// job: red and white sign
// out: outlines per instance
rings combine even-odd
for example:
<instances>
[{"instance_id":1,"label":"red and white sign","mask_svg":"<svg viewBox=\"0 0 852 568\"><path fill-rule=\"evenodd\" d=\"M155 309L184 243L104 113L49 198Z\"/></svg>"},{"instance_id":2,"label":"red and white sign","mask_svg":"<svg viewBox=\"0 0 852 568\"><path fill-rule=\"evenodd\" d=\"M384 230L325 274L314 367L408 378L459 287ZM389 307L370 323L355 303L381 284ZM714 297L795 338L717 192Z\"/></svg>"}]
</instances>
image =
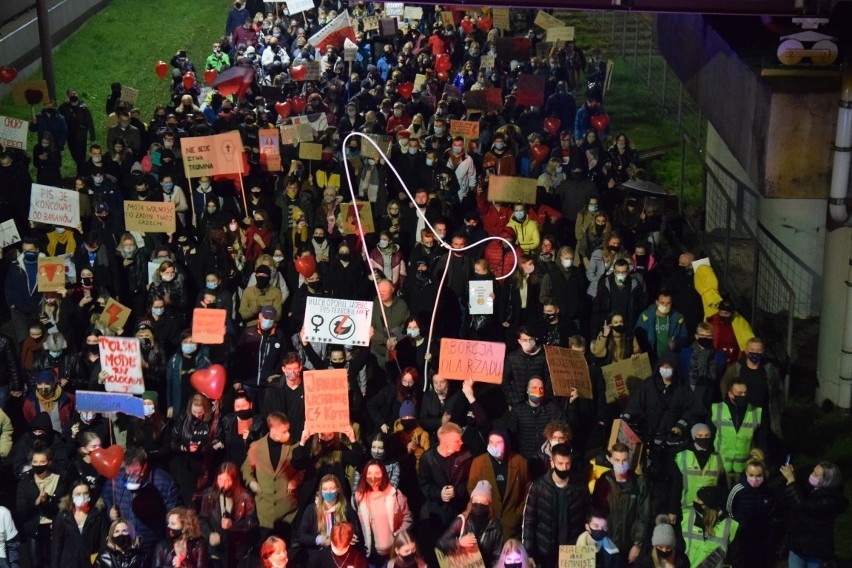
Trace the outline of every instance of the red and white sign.
<instances>
[{"instance_id":1,"label":"red and white sign","mask_svg":"<svg viewBox=\"0 0 852 568\"><path fill-rule=\"evenodd\" d=\"M101 336L99 340L100 356L102 368L108 376L104 384L106 392L115 392L137 394L142 394L145 390L142 368L142 354L139 340L137 338L107 337Z\"/></svg>"},{"instance_id":2,"label":"red and white sign","mask_svg":"<svg viewBox=\"0 0 852 568\"><path fill-rule=\"evenodd\" d=\"M326 50L326 46L331 45L336 49L342 49L346 37L355 43L356 39L355 32L347 10L343 10L335 19L330 22L308 40L309 44L322 51Z\"/></svg>"}]
</instances>

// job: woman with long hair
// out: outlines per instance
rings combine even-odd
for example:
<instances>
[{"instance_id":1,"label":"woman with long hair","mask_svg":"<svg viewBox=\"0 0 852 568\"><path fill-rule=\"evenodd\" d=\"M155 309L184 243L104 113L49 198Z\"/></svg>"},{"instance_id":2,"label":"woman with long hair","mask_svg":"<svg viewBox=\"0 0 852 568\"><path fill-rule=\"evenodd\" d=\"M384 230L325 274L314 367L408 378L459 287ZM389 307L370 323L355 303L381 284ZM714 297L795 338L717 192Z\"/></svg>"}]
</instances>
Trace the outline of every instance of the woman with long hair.
<instances>
[{"instance_id":1,"label":"woman with long hair","mask_svg":"<svg viewBox=\"0 0 852 568\"><path fill-rule=\"evenodd\" d=\"M157 545L154 553L153 566L159 568L169 568L173 567L188 568L207 568L211 567L210 558L202 534L198 518L193 510L183 507L175 507L167 515L167 531L168 537Z\"/></svg>"},{"instance_id":2,"label":"woman with long hair","mask_svg":"<svg viewBox=\"0 0 852 568\"><path fill-rule=\"evenodd\" d=\"M519 539L509 539L504 544L500 556L497 561L492 568L528 568L530 565L528 553Z\"/></svg>"},{"instance_id":3,"label":"woman with long hair","mask_svg":"<svg viewBox=\"0 0 852 568\"><path fill-rule=\"evenodd\" d=\"M51 471L52 460L48 449L34 449L29 456L30 470L24 474L17 488L16 516L22 539L29 547L30 559L33 566L50 566L50 546L54 521L59 511L59 501L66 493L66 483L64 477Z\"/></svg>"},{"instance_id":4,"label":"woman with long hair","mask_svg":"<svg viewBox=\"0 0 852 568\"><path fill-rule=\"evenodd\" d=\"M733 486L727 498L726 509L729 515L740 524L738 543L732 565L736 568L770 568L776 564L775 551L772 540L772 515L775 509L775 491L766 484L768 473L763 452L755 447L750 451L748 460L738 483Z\"/></svg>"},{"instance_id":5,"label":"woman with long hair","mask_svg":"<svg viewBox=\"0 0 852 568\"><path fill-rule=\"evenodd\" d=\"M245 566L248 561L248 556L258 524L253 494L242 485L239 469L234 463L226 462L218 467L214 485L206 491L202 499L199 517L203 533L209 543L213 565L225 568Z\"/></svg>"},{"instance_id":6,"label":"woman with long hair","mask_svg":"<svg viewBox=\"0 0 852 568\"><path fill-rule=\"evenodd\" d=\"M427 568L427 564L421 557L418 551L418 546L412 535L407 529L399 532L394 539L391 556L391 560L387 563L387 568Z\"/></svg>"},{"instance_id":7,"label":"woman with long hair","mask_svg":"<svg viewBox=\"0 0 852 568\"><path fill-rule=\"evenodd\" d=\"M321 481L327 474L332 474L340 481L345 500L351 498L351 481L347 474L348 468L360 469L366 461L364 451L356 436L354 430L351 426L343 433L328 432L313 434L306 427L303 432L299 444L294 447L293 452L292 464L295 469L304 471L304 477L300 487L299 506L303 509L307 507L321 488Z\"/></svg>"},{"instance_id":8,"label":"woman with long hair","mask_svg":"<svg viewBox=\"0 0 852 568\"><path fill-rule=\"evenodd\" d=\"M406 497L390 483L387 472L382 462L373 459L366 464L353 497L356 510L364 536L364 546L371 564L378 566L384 565L390 558L394 548L394 541L397 535L412 528L413 516L408 506Z\"/></svg>"},{"instance_id":9,"label":"woman with long hair","mask_svg":"<svg viewBox=\"0 0 852 568\"><path fill-rule=\"evenodd\" d=\"M398 417L401 404L407 400L412 400L418 408L423 388L418 369L414 367L407 367L402 370L395 384L387 385L367 402L367 409L371 419L377 430L383 433L389 433L394 431L394 422Z\"/></svg>"},{"instance_id":10,"label":"woman with long hair","mask_svg":"<svg viewBox=\"0 0 852 568\"><path fill-rule=\"evenodd\" d=\"M469 502L464 512L457 516L439 540L437 546L446 553L459 549L471 549L478 547L486 566L492 566L500 556L503 539L502 524L495 514L492 505L492 487L488 481L480 480L471 493Z\"/></svg>"},{"instance_id":11,"label":"woman with long hair","mask_svg":"<svg viewBox=\"0 0 852 568\"><path fill-rule=\"evenodd\" d=\"M170 471L181 492L184 503L198 504L204 489L206 488L215 453L224 447L219 437L218 416L215 415L212 402L202 394L196 393L190 399L186 407L186 412L173 424L171 446L175 456L170 463Z\"/></svg>"},{"instance_id":12,"label":"woman with long hair","mask_svg":"<svg viewBox=\"0 0 852 568\"><path fill-rule=\"evenodd\" d=\"M95 568L142 568L147 566L147 556L142 549L133 525L124 519L118 519L112 522L107 532L105 547L99 553L94 564Z\"/></svg>"},{"instance_id":13,"label":"woman with long hair","mask_svg":"<svg viewBox=\"0 0 852 568\"><path fill-rule=\"evenodd\" d=\"M334 475L329 474L322 478L314 500L304 511L299 528L296 535L296 540L307 552L309 561L313 559L319 550L328 546L330 542L331 532L334 526L340 523L351 523L356 530L355 534L359 542L363 541L360 534L357 517L345 498L339 479Z\"/></svg>"},{"instance_id":14,"label":"woman with long hair","mask_svg":"<svg viewBox=\"0 0 852 568\"><path fill-rule=\"evenodd\" d=\"M71 485L71 492L62 498L59 504L59 513L55 519L51 545L51 568L90 568L92 564L92 556L98 552L104 534L104 504L84 480L81 479Z\"/></svg>"},{"instance_id":15,"label":"woman with long hair","mask_svg":"<svg viewBox=\"0 0 852 568\"><path fill-rule=\"evenodd\" d=\"M75 438L78 445L77 451L77 455L70 464L66 476L73 489L77 481L84 483L89 487L91 495L96 498L100 496L102 488L105 482L105 478L91 465L90 453L102 447L102 441L98 434L92 431L85 431L78 434Z\"/></svg>"},{"instance_id":16,"label":"woman with long hair","mask_svg":"<svg viewBox=\"0 0 852 568\"><path fill-rule=\"evenodd\" d=\"M154 391L145 391L142 395L144 418L139 418L119 414L118 423L126 425L127 436L126 441L127 446L134 446L144 448L150 462L160 467L166 467L165 460L168 453L167 435L170 431L171 423L158 408L159 394Z\"/></svg>"}]
</instances>

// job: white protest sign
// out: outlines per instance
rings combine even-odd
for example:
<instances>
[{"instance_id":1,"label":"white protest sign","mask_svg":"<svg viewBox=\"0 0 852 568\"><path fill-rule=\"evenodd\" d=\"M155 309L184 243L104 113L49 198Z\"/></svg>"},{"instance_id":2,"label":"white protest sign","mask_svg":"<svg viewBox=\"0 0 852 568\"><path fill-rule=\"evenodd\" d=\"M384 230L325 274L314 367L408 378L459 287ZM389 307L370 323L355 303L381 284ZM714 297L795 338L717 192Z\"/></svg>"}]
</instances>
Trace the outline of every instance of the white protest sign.
<instances>
[{"instance_id":1,"label":"white protest sign","mask_svg":"<svg viewBox=\"0 0 852 568\"><path fill-rule=\"evenodd\" d=\"M29 220L34 222L80 229L80 194L75 191L32 183Z\"/></svg>"},{"instance_id":2,"label":"white protest sign","mask_svg":"<svg viewBox=\"0 0 852 568\"><path fill-rule=\"evenodd\" d=\"M127 102L131 105L135 105L138 99L139 95L139 90L126 86L122 86L120 99Z\"/></svg>"},{"instance_id":3,"label":"white protest sign","mask_svg":"<svg viewBox=\"0 0 852 568\"><path fill-rule=\"evenodd\" d=\"M4 248L8 246L12 245L21 241L21 239L14 220L10 219L0 224L0 248Z\"/></svg>"},{"instance_id":4,"label":"white protest sign","mask_svg":"<svg viewBox=\"0 0 852 568\"><path fill-rule=\"evenodd\" d=\"M404 14L405 6L403 2L384 2L384 12L385 16L390 17L402 17Z\"/></svg>"},{"instance_id":5,"label":"white protest sign","mask_svg":"<svg viewBox=\"0 0 852 568\"><path fill-rule=\"evenodd\" d=\"M103 370L108 374L104 386L106 391L136 394L142 394L145 390L142 368L142 355L139 340L134 337L130 338L101 336L99 339L100 355Z\"/></svg>"},{"instance_id":6,"label":"white protest sign","mask_svg":"<svg viewBox=\"0 0 852 568\"><path fill-rule=\"evenodd\" d=\"M313 9L314 7L314 0L286 0L286 5L290 15L296 14Z\"/></svg>"},{"instance_id":7,"label":"white protest sign","mask_svg":"<svg viewBox=\"0 0 852 568\"><path fill-rule=\"evenodd\" d=\"M0 115L0 144L8 148L15 148L25 150L27 149L27 138L29 123L24 120Z\"/></svg>"},{"instance_id":8,"label":"white protest sign","mask_svg":"<svg viewBox=\"0 0 852 568\"><path fill-rule=\"evenodd\" d=\"M307 300L304 323L305 337L307 341L325 343L337 343L348 345L365 346L369 344L373 306L373 302L355 301L341 299L309 297Z\"/></svg>"},{"instance_id":9,"label":"white protest sign","mask_svg":"<svg viewBox=\"0 0 852 568\"><path fill-rule=\"evenodd\" d=\"M154 281L154 277L159 268L160 263L154 262L147 262L147 268L148 282L149 284Z\"/></svg>"},{"instance_id":10,"label":"white protest sign","mask_svg":"<svg viewBox=\"0 0 852 568\"><path fill-rule=\"evenodd\" d=\"M493 285L493 281L489 280L485 281L469 281L469 309L471 315L489 315L494 313Z\"/></svg>"},{"instance_id":11,"label":"white protest sign","mask_svg":"<svg viewBox=\"0 0 852 568\"><path fill-rule=\"evenodd\" d=\"M358 45L352 41L347 37L344 41L344 61L348 62L352 62L356 60L358 51Z\"/></svg>"}]
</instances>

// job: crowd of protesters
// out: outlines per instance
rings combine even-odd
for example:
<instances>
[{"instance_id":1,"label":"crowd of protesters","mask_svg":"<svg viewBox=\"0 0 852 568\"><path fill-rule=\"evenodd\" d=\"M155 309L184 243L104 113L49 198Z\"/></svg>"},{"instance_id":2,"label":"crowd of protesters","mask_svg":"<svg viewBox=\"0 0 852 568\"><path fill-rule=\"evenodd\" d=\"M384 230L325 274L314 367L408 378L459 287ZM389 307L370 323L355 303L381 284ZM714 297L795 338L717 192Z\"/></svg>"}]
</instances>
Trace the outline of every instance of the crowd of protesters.
<instances>
[{"instance_id":1,"label":"crowd of protesters","mask_svg":"<svg viewBox=\"0 0 852 568\"><path fill-rule=\"evenodd\" d=\"M625 134L611 129L603 106L606 65L597 49L587 55L572 41L549 43L531 11L511 10L508 29L499 29L487 11L448 12L425 6L419 21L384 14L378 2L326 2L312 10L288 15L285 4L236 0L209 55L178 51L170 60L172 98L151 109L135 108L115 82L105 108L90 109L73 85L62 102L48 101L30 123L37 140L32 151L0 148L0 221L13 220L22 240L1 250L6 306L14 336L0 335L0 567L438 567L438 556L477 558L485 568L557 567L561 545L592 546L597 567L770 567L783 555L791 567L818 566L834 557L833 522L848 506L838 466L822 461L801 481L785 456L780 420L784 402L778 367L712 275L667 227L666 199L624 189L624 183L643 176L639 154ZM136 337L142 356L144 417L76 409L75 392L104 390L111 377L102 365L99 337ZM309 297L373 302L369 346L311 342L302 327ZM306 428L303 370L346 369L351 426L339 433ZM442 337L498 343L506 346L501 385L436 375ZM238 132L244 148L244 173L187 178L182 149L192 137ZM28 221L32 182L79 192L81 228ZM591 391L556 394L545 347L581 352L589 368ZM293 114L304 118L322 151L320 159L299 160L299 144L279 143L274 162L261 146L262 131L291 125ZM127 231L125 202L173 202L175 232ZM193 340L192 317L198 309L226 309L225 339L214 346ZM615 393L602 368L647 356L652 372ZM492 176L535 179L536 197L501 202L490 197ZM192 387L191 375L219 364L228 372L223 396L214 401ZM39 291L41 257L64 257L70 276L58 292ZM310 41L348 9L355 49ZM375 231L349 231L340 211L354 199L370 209ZM103 476L98 450L121 446L124 461L113 479ZM489 280L492 313L471 310L469 289ZM104 325L101 316L112 299L131 311L122 329ZM200 88L202 75L225 77L232 67L241 89ZM296 70L319 62L320 80L296 80ZM475 138L454 135L458 120L479 126ZM499 89L499 101L483 106L475 91ZM97 133L92 114L106 112L107 130Z\"/></svg>"}]
</instances>

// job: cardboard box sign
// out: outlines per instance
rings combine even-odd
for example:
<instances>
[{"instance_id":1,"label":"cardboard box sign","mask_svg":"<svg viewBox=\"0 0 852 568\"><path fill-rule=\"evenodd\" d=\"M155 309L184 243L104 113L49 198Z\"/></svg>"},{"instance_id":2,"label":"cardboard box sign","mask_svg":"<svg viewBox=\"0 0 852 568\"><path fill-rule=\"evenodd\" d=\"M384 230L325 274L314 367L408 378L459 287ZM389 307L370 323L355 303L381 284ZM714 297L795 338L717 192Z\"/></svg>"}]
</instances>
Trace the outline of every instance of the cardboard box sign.
<instances>
[{"instance_id":1,"label":"cardboard box sign","mask_svg":"<svg viewBox=\"0 0 852 568\"><path fill-rule=\"evenodd\" d=\"M346 235L359 235L357 219L355 213L355 206L351 203L340 203L340 212L339 223L341 227L341 232ZM370 203L365 201L357 202L357 211L361 221L361 225L365 234L375 233L375 226Z\"/></svg>"},{"instance_id":2,"label":"cardboard box sign","mask_svg":"<svg viewBox=\"0 0 852 568\"><path fill-rule=\"evenodd\" d=\"M447 338L442 338L440 350L440 361L438 374L441 378L455 380L464 380L471 378L475 381L497 384L502 384L506 345L502 343L479 341L472 341Z\"/></svg>"},{"instance_id":3,"label":"cardboard box sign","mask_svg":"<svg viewBox=\"0 0 852 568\"><path fill-rule=\"evenodd\" d=\"M65 288L65 258L60 256L58 257L39 257L37 271L37 286L39 292L56 292Z\"/></svg>"},{"instance_id":4,"label":"cardboard box sign","mask_svg":"<svg viewBox=\"0 0 852 568\"><path fill-rule=\"evenodd\" d=\"M103 370L106 371L108 377L104 384L105 390L109 392L115 392L137 394L142 394L145 390L141 361L142 357L139 339L135 338L111 337L99 337L100 355Z\"/></svg>"},{"instance_id":5,"label":"cardboard box sign","mask_svg":"<svg viewBox=\"0 0 852 568\"><path fill-rule=\"evenodd\" d=\"M226 330L226 326L227 310L221 309L215 309L197 308L193 310L192 327L192 338L195 343L219 345L223 343Z\"/></svg>"},{"instance_id":6,"label":"cardboard box sign","mask_svg":"<svg viewBox=\"0 0 852 568\"><path fill-rule=\"evenodd\" d=\"M633 357L605 366L601 368L606 388L606 399L609 404L621 398L626 397L636 388L636 383L650 377L653 373L647 353Z\"/></svg>"},{"instance_id":7,"label":"cardboard box sign","mask_svg":"<svg viewBox=\"0 0 852 568\"><path fill-rule=\"evenodd\" d=\"M348 388L348 375L346 369L330 369L318 371L307 371L303 372L305 415L305 426L311 433L344 432L350 427Z\"/></svg>"},{"instance_id":8,"label":"cardboard box sign","mask_svg":"<svg viewBox=\"0 0 852 568\"><path fill-rule=\"evenodd\" d=\"M595 546L566 545L561 545L559 548L558 568L595 568L596 564L596 550Z\"/></svg>"},{"instance_id":9,"label":"cardboard box sign","mask_svg":"<svg viewBox=\"0 0 852 568\"><path fill-rule=\"evenodd\" d=\"M112 298L109 298L98 321L102 325L113 331L117 332L124 329L127 321L131 313L131 309L123 305Z\"/></svg>"},{"instance_id":10,"label":"cardboard box sign","mask_svg":"<svg viewBox=\"0 0 852 568\"><path fill-rule=\"evenodd\" d=\"M155 202L127 200L124 203L125 224L128 231L138 231L144 233L174 233L176 228L175 202Z\"/></svg>"},{"instance_id":11,"label":"cardboard box sign","mask_svg":"<svg viewBox=\"0 0 852 568\"><path fill-rule=\"evenodd\" d=\"M616 443L624 443L628 448L629 460L632 468L638 473L642 472L640 457L643 449L643 445L640 437L626 422L620 419L614 419L611 432L608 442L607 449L611 448Z\"/></svg>"},{"instance_id":12,"label":"cardboard box sign","mask_svg":"<svg viewBox=\"0 0 852 568\"><path fill-rule=\"evenodd\" d=\"M544 75L520 74L517 84L518 88L516 94L516 101L518 105L527 106L543 106L544 102L545 84L546 79Z\"/></svg>"},{"instance_id":13,"label":"cardboard box sign","mask_svg":"<svg viewBox=\"0 0 852 568\"><path fill-rule=\"evenodd\" d=\"M508 176L490 175L488 179L488 197L489 201L513 204L517 203L536 204L537 185L537 181L534 179L515 176Z\"/></svg>"},{"instance_id":14,"label":"cardboard box sign","mask_svg":"<svg viewBox=\"0 0 852 568\"><path fill-rule=\"evenodd\" d=\"M583 352L554 346L544 346L548 369L549 369L554 392L558 396L570 396L572 388L577 388L580 398L592 399L592 384L588 365Z\"/></svg>"}]
</instances>

